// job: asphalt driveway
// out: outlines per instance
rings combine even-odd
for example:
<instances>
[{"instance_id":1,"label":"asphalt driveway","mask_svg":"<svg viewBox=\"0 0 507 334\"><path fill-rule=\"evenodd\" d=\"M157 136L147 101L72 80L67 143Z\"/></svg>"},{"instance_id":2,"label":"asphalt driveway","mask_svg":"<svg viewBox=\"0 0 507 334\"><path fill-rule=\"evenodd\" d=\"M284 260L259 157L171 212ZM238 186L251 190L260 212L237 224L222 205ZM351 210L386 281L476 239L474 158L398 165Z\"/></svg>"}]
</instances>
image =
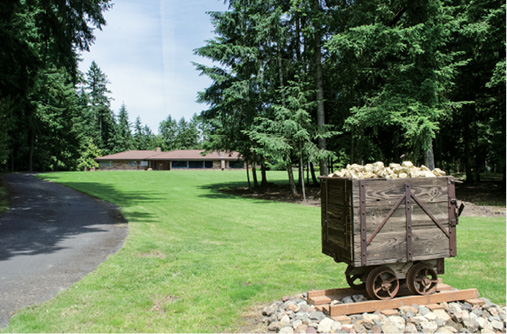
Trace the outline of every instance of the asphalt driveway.
<instances>
[{"instance_id":1,"label":"asphalt driveway","mask_svg":"<svg viewBox=\"0 0 507 334\"><path fill-rule=\"evenodd\" d=\"M93 270L111 254L120 249L127 235L127 225L116 207L109 203L91 198L76 191L54 183L40 180L28 174L5 174L3 179L11 194L11 209L0 217L0 328L6 326L13 313L21 308L49 300Z\"/></svg>"}]
</instances>

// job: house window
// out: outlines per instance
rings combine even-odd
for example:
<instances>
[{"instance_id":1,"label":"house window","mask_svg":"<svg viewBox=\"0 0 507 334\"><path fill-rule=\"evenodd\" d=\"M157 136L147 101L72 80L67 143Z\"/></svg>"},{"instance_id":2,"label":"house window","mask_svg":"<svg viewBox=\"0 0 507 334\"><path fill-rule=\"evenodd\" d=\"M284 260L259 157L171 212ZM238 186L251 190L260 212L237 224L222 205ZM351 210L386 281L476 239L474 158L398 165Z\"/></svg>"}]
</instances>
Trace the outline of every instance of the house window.
<instances>
[{"instance_id":1,"label":"house window","mask_svg":"<svg viewBox=\"0 0 507 334\"><path fill-rule=\"evenodd\" d=\"M230 161L229 163L229 167L232 168L244 168L244 161L242 160L238 160L234 161Z\"/></svg>"},{"instance_id":2,"label":"house window","mask_svg":"<svg viewBox=\"0 0 507 334\"><path fill-rule=\"evenodd\" d=\"M99 164L99 168L112 167L112 161L100 161Z\"/></svg>"},{"instance_id":3,"label":"house window","mask_svg":"<svg viewBox=\"0 0 507 334\"><path fill-rule=\"evenodd\" d=\"M213 161L205 161L204 164L205 165L204 168L213 168Z\"/></svg>"},{"instance_id":4,"label":"house window","mask_svg":"<svg viewBox=\"0 0 507 334\"><path fill-rule=\"evenodd\" d=\"M129 167L137 167L137 161L129 161Z\"/></svg>"},{"instance_id":5,"label":"house window","mask_svg":"<svg viewBox=\"0 0 507 334\"><path fill-rule=\"evenodd\" d=\"M172 163L171 167L174 168L188 168L188 161L172 161Z\"/></svg>"},{"instance_id":6,"label":"house window","mask_svg":"<svg viewBox=\"0 0 507 334\"><path fill-rule=\"evenodd\" d=\"M199 169L204 167L204 165L203 161L189 161L188 164L189 168L195 169Z\"/></svg>"},{"instance_id":7,"label":"house window","mask_svg":"<svg viewBox=\"0 0 507 334\"><path fill-rule=\"evenodd\" d=\"M148 161L141 161L140 164L141 167L148 167Z\"/></svg>"}]
</instances>

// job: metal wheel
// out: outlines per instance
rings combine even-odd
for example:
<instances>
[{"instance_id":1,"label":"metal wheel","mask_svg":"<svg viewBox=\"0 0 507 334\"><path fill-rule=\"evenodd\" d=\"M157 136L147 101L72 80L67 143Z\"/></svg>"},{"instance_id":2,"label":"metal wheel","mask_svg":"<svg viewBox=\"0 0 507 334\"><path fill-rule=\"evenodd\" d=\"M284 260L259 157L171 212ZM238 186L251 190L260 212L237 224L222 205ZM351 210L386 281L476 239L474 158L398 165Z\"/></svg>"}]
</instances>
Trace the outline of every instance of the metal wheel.
<instances>
[{"instance_id":1,"label":"metal wheel","mask_svg":"<svg viewBox=\"0 0 507 334\"><path fill-rule=\"evenodd\" d=\"M371 299L390 299L396 296L398 292L400 285L396 275L393 270L386 266L381 266L375 268L368 274L366 282L366 289L368 294Z\"/></svg>"},{"instance_id":2,"label":"metal wheel","mask_svg":"<svg viewBox=\"0 0 507 334\"><path fill-rule=\"evenodd\" d=\"M409 290L412 294L423 295L428 295L433 293L436 291L438 282L437 273L433 267L427 263L421 262L420 263L414 264L409 270L407 274L407 286Z\"/></svg>"},{"instance_id":3,"label":"metal wheel","mask_svg":"<svg viewBox=\"0 0 507 334\"><path fill-rule=\"evenodd\" d=\"M353 274L351 273L354 268L350 265L346 269L345 273L347 282L352 289L357 290L364 290L365 286L365 282L363 281L362 274Z\"/></svg>"}]
</instances>

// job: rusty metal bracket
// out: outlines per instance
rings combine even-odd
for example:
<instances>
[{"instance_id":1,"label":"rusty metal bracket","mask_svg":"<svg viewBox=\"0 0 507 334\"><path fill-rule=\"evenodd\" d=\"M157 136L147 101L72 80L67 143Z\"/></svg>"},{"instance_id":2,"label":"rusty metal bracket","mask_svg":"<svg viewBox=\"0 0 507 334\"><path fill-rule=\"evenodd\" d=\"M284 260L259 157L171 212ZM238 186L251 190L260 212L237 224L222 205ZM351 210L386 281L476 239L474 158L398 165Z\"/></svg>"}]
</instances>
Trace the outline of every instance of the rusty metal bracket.
<instances>
[{"instance_id":1,"label":"rusty metal bracket","mask_svg":"<svg viewBox=\"0 0 507 334\"><path fill-rule=\"evenodd\" d=\"M367 250L366 227L366 189L364 180L359 182L360 188L359 186L360 204L360 227L361 249L361 266L367 266Z\"/></svg>"},{"instance_id":2,"label":"rusty metal bracket","mask_svg":"<svg viewBox=\"0 0 507 334\"><path fill-rule=\"evenodd\" d=\"M450 177L448 181L448 208L449 230L449 251L451 257L455 257L457 254L456 229L456 225L458 224L458 215L456 211L456 200L455 185L456 181L454 178Z\"/></svg>"}]
</instances>

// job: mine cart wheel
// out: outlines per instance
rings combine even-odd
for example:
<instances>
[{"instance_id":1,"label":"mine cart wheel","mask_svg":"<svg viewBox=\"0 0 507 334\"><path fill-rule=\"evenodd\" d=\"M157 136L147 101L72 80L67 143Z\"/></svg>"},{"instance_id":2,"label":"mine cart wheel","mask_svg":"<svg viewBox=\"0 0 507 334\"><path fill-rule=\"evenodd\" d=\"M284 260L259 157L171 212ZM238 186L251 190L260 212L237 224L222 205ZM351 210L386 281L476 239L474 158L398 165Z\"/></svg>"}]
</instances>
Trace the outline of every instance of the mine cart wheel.
<instances>
[{"instance_id":1,"label":"mine cart wheel","mask_svg":"<svg viewBox=\"0 0 507 334\"><path fill-rule=\"evenodd\" d=\"M398 292L400 285L397 277L393 270L386 266L381 266L375 268L368 274L366 282L366 289L368 294L371 299L390 299L396 296Z\"/></svg>"},{"instance_id":2,"label":"mine cart wheel","mask_svg":"<svg viewBox=\"0 0 507 334\"><path fill-rule=\"evenodd\" d=\"M427 263L422 262L414 264L409 270L407 274L407 286L409 290L412 294L424 295L428 295L433 293L436 291L438 282L437 277L437 273L433 267Z\"/></svg>"},{"instance_id":3,"label":"mine cart wheel","mask_svg":"<svg viewBox=\"0 0 507 334\"><path fill-rule=\"evenodd\" d=\"M345 273L347 282L352 289L357 290L364 290L365 288L365 284L363 280L363 274L352 274L351 271L355 268L350 265L346 269Z\"/></svg>"}]
</instances>

